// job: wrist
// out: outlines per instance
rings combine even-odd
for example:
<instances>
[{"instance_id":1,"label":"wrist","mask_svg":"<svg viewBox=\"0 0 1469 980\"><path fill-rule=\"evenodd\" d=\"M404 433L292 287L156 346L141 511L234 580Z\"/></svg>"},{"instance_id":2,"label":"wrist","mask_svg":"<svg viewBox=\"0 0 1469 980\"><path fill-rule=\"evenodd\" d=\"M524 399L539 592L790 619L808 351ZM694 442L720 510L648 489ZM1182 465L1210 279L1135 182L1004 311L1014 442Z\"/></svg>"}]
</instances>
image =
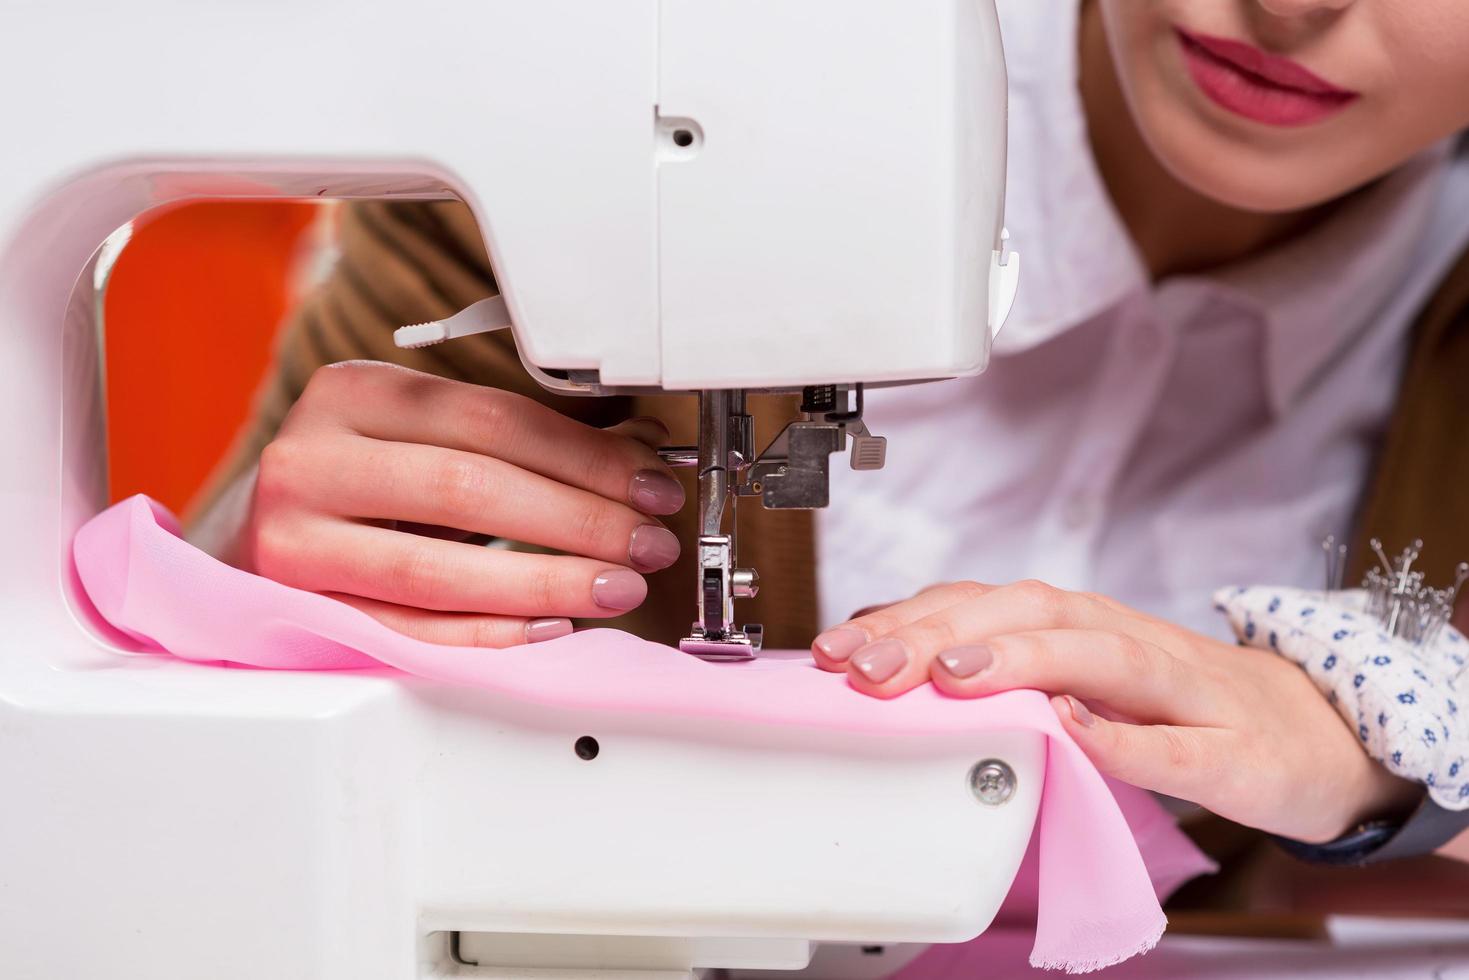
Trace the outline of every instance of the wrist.
<instances>
[{"instance_id":1,"label":"wrist","mask_svg":"<svg viewBox=\"0 0 1469 980\"><path fill-rule=\"evenodd\" d=\"M1373 823L1401 821L1423 801L1426 789L1422 784L1398 777L1363 753L1357 773L1347 782L1351 789L1340 796L1344 806L1334 819L1314 833L1293 836L1302 843L1318 845L1335 841Z\"/></svg>"},{"instance_id":2,"label":"wrist","mask_svg":"<svg viewBox=\"0 0 1469 980\"><path fill-rule=\"evenodd\" d=\"M247 539L258 466L252 466L220 493L209 509L195 517L186 530L185 538L194 546L227 564L253 572L251 557Z\"/></svg>"},{"instance_id":3,"label":"wrist","mask_svg":"<svg viewBox=\"0 0 1469 980\"><path fill-rule=\"evenodd\" d=\"M1426 792L1426 787L1419 783L1397 776L1375 761L1364 755L1363 759L1366 764L1365 788L1358 798L1359 804L1341 832L1371 821L1399 820L1407 816L1422 800Z\"/></svg>"}]
</instances>

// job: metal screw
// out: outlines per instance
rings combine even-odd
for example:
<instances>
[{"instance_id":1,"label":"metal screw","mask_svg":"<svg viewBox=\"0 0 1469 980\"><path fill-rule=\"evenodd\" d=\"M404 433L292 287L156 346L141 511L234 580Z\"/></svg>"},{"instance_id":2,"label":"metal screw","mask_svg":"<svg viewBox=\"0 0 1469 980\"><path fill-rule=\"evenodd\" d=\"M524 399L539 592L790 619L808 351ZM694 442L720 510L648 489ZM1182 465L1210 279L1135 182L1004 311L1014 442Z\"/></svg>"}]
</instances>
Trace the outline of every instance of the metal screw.
<instances>
[{"instance_id":1,"label":"metal screw","mask_svg":"<svg viewBox=\"0 0 1469 980\"><path fill-rule=\"evenodd\" d=\"M731 571L731 593L736 598L754 598L759 592L759 581L757 572L751 568L736 568Z\"/></svg>"},{"instance_id":2,"label":"metal screw","mask_svg":"<svg viewBox=\"0 0 1469 980\"><path fill-rule=\"evenodd\" d=\"M969 783L971 790L978 801L986 806L999 806L1008 802L1014 795L1017 783L1013 769L1003 761L995 759L987 759L975 764L969 773Z\"/></svg>"}]
</instances>

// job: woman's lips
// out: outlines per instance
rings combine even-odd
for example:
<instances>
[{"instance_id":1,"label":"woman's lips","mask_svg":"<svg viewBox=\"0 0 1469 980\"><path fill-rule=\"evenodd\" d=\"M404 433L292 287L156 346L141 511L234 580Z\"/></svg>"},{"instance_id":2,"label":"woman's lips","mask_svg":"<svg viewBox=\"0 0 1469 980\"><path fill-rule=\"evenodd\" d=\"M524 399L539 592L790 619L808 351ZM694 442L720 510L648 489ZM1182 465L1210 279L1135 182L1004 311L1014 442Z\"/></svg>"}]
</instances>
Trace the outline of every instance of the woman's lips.
<instances>
[{"instance_id":1,"label":"woman's lips","mask_svg":"<svg viewBox=\"0 0 1469 980\"><path fill-rule=\"evenodd\" d=\"M1277 126L1297 126L1310 124L1331 116L1357 99L1360 94L1333 85L1293 61L1270 54L1243 42L1196 34L1175 27L1190 76L1207 97L1222 107L1254 121Z\"/></svg>"}]
</instances>

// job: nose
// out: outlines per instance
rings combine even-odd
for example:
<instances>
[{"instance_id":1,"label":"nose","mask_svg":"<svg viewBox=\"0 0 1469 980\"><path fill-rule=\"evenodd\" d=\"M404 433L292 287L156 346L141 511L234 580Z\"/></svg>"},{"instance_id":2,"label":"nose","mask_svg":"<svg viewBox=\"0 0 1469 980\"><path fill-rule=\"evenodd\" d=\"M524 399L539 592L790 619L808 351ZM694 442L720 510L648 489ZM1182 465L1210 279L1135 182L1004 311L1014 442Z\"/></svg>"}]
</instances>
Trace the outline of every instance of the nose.
<instances>
[{"instance_id":1,"label":"nose","mask_svg":"<svg viewBox=\"0 0 1469 980\"><path fill-rule=\"evenodd\" d=\"M1276 45L1286 49L1315 37L1335 23L1357 0L1252 0L1244 0L1254 30L1259 38L1269 46Z\"/></svg>"}]
</instances>

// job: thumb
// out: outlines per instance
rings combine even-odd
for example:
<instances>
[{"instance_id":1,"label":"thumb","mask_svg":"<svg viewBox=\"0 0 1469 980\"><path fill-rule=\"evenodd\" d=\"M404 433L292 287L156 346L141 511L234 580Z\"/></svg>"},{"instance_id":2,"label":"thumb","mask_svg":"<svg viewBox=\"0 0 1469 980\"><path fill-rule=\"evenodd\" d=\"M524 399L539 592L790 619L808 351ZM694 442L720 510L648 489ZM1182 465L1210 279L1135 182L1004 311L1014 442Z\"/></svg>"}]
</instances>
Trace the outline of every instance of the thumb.
<instances>
[{"instance_id":1,"label":"thumb","mask_svg":"<svg viewBox=\"0 0 1469 980\"><path fill-rule=\"evenodd\" d=\"M1052 697L1051 702L1063 726L1086 755L1104 774L1141 788L1206 805L1212 788L1222 786L1220 767L1222 752L1214 731L1182 726L1133 724L1105 719L1093 713L1079 699L1069 696Z\"/></svg>"},{"instance_id":2,"label":"thumb","mask_svg":"<svg viewBox=\"0 0 1469 980\"><path fill-rule=\"evenodd\" d=\"M629 437L649 447L655 449L668 443L670 436L670 432L666 425L656 418L646 416L629 419L607 428L606 431Z\"/></svg>"}]
</instances>

